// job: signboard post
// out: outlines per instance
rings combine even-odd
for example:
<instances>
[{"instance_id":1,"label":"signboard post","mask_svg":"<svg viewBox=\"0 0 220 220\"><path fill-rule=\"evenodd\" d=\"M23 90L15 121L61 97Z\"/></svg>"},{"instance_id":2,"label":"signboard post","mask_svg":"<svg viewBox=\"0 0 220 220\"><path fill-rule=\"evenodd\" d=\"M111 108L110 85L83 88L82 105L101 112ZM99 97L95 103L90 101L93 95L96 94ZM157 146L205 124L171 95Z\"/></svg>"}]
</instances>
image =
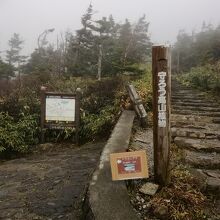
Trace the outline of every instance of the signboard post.
<instances>
[{"instance_id":1,"label":"signboard post","mask_svg":"<svg viewBox=\"0 0 220 220\"><path fill-rule=\"evenodd\" d=\"M80 118L80 105L81 91L78 87L76 94L58 93L52 92L48 92L46 91L46 87L41 87L41 142L42 144L45 140L45 132L47 128L50 129L64 129L68 127L72 128L76 128L75 129L76 138L75 138L77 145L79 141L78 137Z\"/></svg>"},{"instance_id":2,"label":"signboard post","mask_svg":"<svg viewBox=\"0 0 220 220\"><path fill-rule=\"evenodd\" d=\"M125 180L129 179L146 178L148 177L148 169L146 153L145 151L133 151L135 152L130 152L116 153L110 154L110 159L112 175L112 180Z\"/></svg>"},{"instance_id":3,"label":"signboard post","mask_svg":"<svg viewBox=\"0 0 220 220\"><path fill-rule=\"evenodd\" d=\"M40 142L43 143L45 142L45 131L46 131L44 126L45 120L45 97L46 87L42 86L41 89L41 101L40 99L41 103L41 120L40 118L41 126L41 135Z\"/></svg>"},{"instance_id":4,"label":"signboard post","mask_svg":"<svg viewBox=\"0 0 220 220\"><path fill-rule=\"evenodd\" d=\"M169 165L170 143L170 106L171 84L171 61L170 48L166 46L153 46L152 51L152 72L153 78L152 76L153 94L153 131L154 153L154 169L155 181L161 185L166 185L169 181Z\"/></svg>"}]
</instances>

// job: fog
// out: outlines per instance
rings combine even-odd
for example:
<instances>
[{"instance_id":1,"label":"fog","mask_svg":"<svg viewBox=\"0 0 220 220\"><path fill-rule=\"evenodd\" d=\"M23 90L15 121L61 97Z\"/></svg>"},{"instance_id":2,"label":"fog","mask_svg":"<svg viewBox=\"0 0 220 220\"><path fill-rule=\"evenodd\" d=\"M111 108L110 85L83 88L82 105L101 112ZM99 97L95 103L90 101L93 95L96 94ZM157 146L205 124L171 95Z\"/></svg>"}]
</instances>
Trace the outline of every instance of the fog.
<instances>
[{"instance_id":1,"label":"fog","mask_svg":"<svg viewBox=\"0 0 220 220\"><path fill-rule=\"evenodd\" d=\"M154 43L174 43L179 30L180 29L185 29L189 34L192 30L199 31L203 22L211 23L215 26L220 24L220 0L107 0L51 0L0 0L0 51L3 51L7 49L7 43L13 33L19 33L25 43L24 44L23 54L29 55L37 46L37 39L40 33L49 28L55 28L54 32L50 34L50 40L54 40L59 33L68 30L73 31L80 27L80 20L82 15L86 10L91 1L96 12L95 17L109 16L111 13L117 22L123 22L126 17L133 22L137 20L141 15L146 14L147 19L150 23L150 27L149 31L151 39Z\"/></svg>"}]
</instances>

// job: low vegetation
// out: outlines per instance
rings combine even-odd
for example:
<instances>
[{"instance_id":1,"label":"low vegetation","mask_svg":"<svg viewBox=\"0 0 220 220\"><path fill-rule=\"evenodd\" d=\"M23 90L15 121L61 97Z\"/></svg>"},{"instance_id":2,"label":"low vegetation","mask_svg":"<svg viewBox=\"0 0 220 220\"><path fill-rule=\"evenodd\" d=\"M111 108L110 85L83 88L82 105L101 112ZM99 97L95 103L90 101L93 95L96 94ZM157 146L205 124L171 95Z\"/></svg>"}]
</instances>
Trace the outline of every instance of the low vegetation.
<instances>
[{"instance_id":1,"label":"low vegetation","mask_svg":"<svg viewBox=\"0 0 220 220\"><path fill-rule=\"evenodd\" d=\"M189 172L188 168L181 163L183 156L182 152L176 145L172 144L171 147L171 161L170 182L167 186L160 188L156 194L152 196L141 193L140 189L142 185L149 181L153 181L153 177L147 180L136 180L134 185L130 185L129 190L131 198L131 202L136 210L139 214L142 219L148 219L155 220L159 219L170 220L195 220L208 219L214 216L213 212L214 212L207 197L202 193L201 188L201 184L200 180L196 178Z\"/></svg>"},{"instance_id":2,"label":"low vegetation","mask_svg":"<svg viewBox=\"0 0 220 220\"><path fill-rule=\"evenodd\" d=\"M132 82L143 99L145 107L149 110L151 109L152 90L151 89L151 71L144 69L145 74L133 76L122 76L106 77L99 81L93 78L85 77L79 77L49 76L34 75L22 76L21 81L11 81L10 91L1 97L0 107L1 115L1 122L0 127L1 131L0 140L1 155L27 152L31 150L33 145L39 144L40 124L40 94L39 87L43 84L47 87L48 91L52 91L72 93L79 87L82 89L81 117L80 136L81 144L86 142L108 137L122 110L130 108L130 102L125 87L128 82ZM47 131L46 136L48 141L55 141L68 140L73 134L72 129L66 129L62 131L58 130Z\"/></svg>"},{"instance_id":3,"label":"low vegetation","mask_svg":"<svg viewBox=\"0 0 220 220\"><path fill-rule=\"evenodd\" d=\"M203 66L200 66L192 68L188 73L182 74L178 76L178 80L184 84L188 86L197 88L204 91L209 91L216 94L220 94L220 62L216 62L215 64L207 64Z\"/></svg>"},{"instance_id":4,"label":"low vegetation","mask_svg":"<svg viewBox=\"0 0 220 220\"><path fill-rule=\"evenodd\" d=\"M196 180L189 172L184 166L179 165L171 171L171 180L169 185L165 187L157 194L155 196L150 202L152 212L155 216L163 219L164 218L172 220L194 220L207 219L206 209L207 207L207 200L205 196L201 193ZM166 211L162 217L160 210L163 206Z\"/></svg>"},{"instance_id":5,"label":"low vegetation","mask_svg":"<svg viewBox=\"0 0 220 220\"><path fill-rule=\"evenodd\" d=\"M37 137L39 130L37 119L36 115L26 115L21 113L19 119L20 120L16 120L12 117L7 114L9 113L0 113L0 119L1 123L0 130L0 156L2 152L6 157L9 153L11 154L16 152L21 153L27 152L30 147L38 142Z\"/></svg>"}]
</instances>

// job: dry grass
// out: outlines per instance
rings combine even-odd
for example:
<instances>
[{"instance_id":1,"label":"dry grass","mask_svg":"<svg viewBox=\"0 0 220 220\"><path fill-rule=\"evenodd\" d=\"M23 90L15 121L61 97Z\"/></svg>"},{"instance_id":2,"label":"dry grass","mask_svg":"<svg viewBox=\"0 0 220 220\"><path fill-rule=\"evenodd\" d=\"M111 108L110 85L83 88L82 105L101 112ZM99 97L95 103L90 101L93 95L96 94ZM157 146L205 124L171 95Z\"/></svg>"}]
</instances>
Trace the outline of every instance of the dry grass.
<instances>
[{"instance_id":1,"label":"dry grass","mask_svg":"<svg viewBox=\"0 0 220 220\"><path fill-rule=\"evenodd\" d=\"M153 213L157 215L156 210L161 207L167 207L167 212L165 216L159 216L157 217L173 220L195 220L206 219L206 215L205 211L207 203L206 197L199 191L196 181L186 169L186 168L180 165L171 171L171 183L167 186L161 189L161 191L157 194L154 197L150 202Z\"/></svg>"},{"instance_id":2,"label":"dry grass","mask_svg":"<svg viewBox=\"0 0 220 220\"><path fill-rule=\"evenodd\" d=\"M152 220L160 219L169 220L192 220L213 219L213 214L211 204L204 194L200 190L200 185L197 179L192 176L188 170L187 167L181 164L182 154L181 150L174 145L171 145L171 161L170 182L167 186L160 189L154 196L150 196L143 194L139 191L140 187L146 182L146 180L140 180L135 182L135 187L130 189L131 202L136 210L141 219ZM152 179L147 181L154 181Z\"/></svg>"}]
</instances>

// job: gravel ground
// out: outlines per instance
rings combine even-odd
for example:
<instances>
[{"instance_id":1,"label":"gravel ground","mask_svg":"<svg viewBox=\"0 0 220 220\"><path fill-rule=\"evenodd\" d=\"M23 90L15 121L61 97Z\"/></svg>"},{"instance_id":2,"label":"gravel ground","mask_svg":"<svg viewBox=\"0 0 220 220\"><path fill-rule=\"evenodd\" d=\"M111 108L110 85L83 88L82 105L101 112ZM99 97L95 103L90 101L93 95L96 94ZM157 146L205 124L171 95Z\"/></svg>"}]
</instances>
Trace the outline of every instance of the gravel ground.
<instances>
[{"instance_id":1,"label":"gravel ground","mask_svg":"<svg viewBox=\"0 0 220 220\"><path fill-rule=\"evenodd\" d=\"M147 154L148 163L149 171L149 178L147 179L136 180L128 181L128 185L129 193L131 197L131 202L137 213L137 215L141 218L139 219L148 220L155 220L158 218L154 218L150 216L151 211L151 207L149 203L152 197L144 194L139 191L142 185L143 185L148 182L153 182L153 141L152 143L153 137L153 133L152 128L149 128L143 129L139 127L134 128L136 129L135 133L132 138L129 149L130 151L145 150L146 150Z\"/></svg>"},{"instance_id":2,"label":"gravel ground","mask_svg":"<svg viewBox=\"0 0 220 220\"><path fill-rule=\"evenodd\" d=\"M46 220L55 219L73 219L75 220L80 219L81 205L84 198L85 191L91 174L95 168L102 149L105 143L97 143L95 144L88 144L79 148L73 145L65 146L54 144L46 144L39 147L43 149L40 153L35 152L35 153L24 158L16 159L0 163L0 219L9 220L21 220L42 219Z\"/></svg>"}]
</instances>

